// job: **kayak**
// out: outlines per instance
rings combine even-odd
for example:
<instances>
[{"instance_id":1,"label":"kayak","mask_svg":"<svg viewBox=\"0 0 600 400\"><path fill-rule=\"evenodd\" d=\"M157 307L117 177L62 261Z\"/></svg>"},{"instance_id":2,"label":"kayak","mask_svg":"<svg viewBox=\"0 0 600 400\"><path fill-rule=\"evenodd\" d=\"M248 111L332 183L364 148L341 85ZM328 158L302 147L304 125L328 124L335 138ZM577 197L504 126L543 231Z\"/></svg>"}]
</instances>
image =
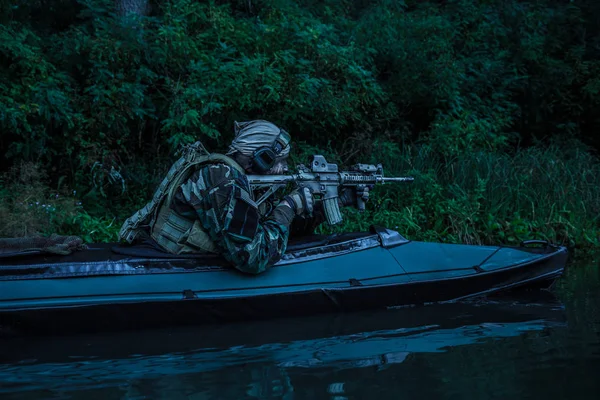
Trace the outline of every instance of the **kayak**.
<instances>
[{"instance_id":1,"label":"kayak","mask_svg":"<svg viewBox=\"0 0 600 400\"><path fill-rule=\"evenodd\" d=\"M261 319L451 302L507 290L515 287L549 285L564 272L568 254L566 248L543 241L522 242L518 247L472 245L411 241L395 231L384 227L373 226L366 232L309 236L291 240L281 260L261 275L244 274L232 268L219 255L171 255L145 245L91 244L88 248L66 256L30 253L5 254L0 260L0 331L26 333L67 332L132 329Z\"/></svg>"}]
</instances>

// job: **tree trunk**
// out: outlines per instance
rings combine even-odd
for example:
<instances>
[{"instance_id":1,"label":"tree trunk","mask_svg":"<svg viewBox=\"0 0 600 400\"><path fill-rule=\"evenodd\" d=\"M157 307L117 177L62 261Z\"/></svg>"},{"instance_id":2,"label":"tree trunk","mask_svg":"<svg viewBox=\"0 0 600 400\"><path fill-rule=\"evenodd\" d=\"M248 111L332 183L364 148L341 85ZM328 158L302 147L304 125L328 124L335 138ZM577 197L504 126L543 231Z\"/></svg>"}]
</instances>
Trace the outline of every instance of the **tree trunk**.
<instances>
[{"instance_id":1,"label":"tree trunk","mask_svg":"<svg viewBox=\"0 0 600 400\"><path fill-rule=\"evenodd\" d=\"M118 15L124 16L131 13L142 16L147 14L149 9L149 0L115 0L115 4Z\"/></svg>"}]
</instances>

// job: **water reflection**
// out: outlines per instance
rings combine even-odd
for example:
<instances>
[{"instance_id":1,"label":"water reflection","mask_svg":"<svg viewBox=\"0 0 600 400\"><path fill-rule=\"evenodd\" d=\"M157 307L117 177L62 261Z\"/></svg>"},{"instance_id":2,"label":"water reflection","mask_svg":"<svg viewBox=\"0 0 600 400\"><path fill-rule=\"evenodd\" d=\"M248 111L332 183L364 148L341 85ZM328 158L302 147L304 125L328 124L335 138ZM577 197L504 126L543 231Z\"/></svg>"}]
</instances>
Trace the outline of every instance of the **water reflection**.
<instances>
[{"instance_id":1,"label":"water reflection","mask_svg":"<svg viewBox=\"0 0 600 400\"><path fill-rule=\"evenodd\" d=\"M538 291L519 299L509 297L478 303L456 304L362 313L185 329L34 339L4 339L0 348L0 395L4 399L54 398L59 399L262 399L439 398L447 399L532 398L598 398L597 371L600 366L600 311L598 269L579 269L559 286L560 300L542 297Z\"/></svg>"}]
</instances>

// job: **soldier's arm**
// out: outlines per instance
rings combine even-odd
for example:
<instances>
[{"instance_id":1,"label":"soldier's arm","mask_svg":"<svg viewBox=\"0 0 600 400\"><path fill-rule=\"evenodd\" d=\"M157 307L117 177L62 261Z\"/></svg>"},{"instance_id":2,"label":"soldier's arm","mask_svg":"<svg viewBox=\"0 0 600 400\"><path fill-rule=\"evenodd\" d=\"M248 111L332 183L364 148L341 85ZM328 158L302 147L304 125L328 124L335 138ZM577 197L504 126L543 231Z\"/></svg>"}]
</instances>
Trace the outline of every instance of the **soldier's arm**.
<instances>
[{"instance_id":1,"label":"soldier's arm","mask_svg":"<svg viewBox=\"0 0 600 400\"><path fill-rule=\"evenodd\" d=\"M204 228L221 251L223 256L239 270L247 273L256 274L261 273L278 261L286 250L289 234L289 226L295 214L289 204L280 204L265 220L261 217L257 206L251 198L249 185L246 176L224 164L217 164L199 169L177 192L173 203L179 203L180 207L179 212L183 214L195 213ZM188 207L181 207L183 202Z\"/></svg>"}]
</instances>

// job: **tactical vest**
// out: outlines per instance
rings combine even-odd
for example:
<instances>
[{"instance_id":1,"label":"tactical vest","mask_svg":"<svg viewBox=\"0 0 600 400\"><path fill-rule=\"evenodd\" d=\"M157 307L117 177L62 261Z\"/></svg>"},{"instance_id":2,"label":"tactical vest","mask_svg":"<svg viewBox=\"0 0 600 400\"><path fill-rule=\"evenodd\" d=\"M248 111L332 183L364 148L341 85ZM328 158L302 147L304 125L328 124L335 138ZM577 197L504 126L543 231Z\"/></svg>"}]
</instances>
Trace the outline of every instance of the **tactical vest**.
<instances>
[{"instance_id":1,"label":"tactical vest","mask_svg":"<svg viewBox=\"0 0 600 400\"><path fill-rule=\"evenodd\" d=\"M185 148L184 153L180 159L175 162L159 186L150 202L125 221L119 233L120 238L132 244L136 239L152 237L161 247L173 254L194 253L202 252L217 253L217 248L212 240L202 227L198 219L185 218L170 208L172 199L176 191L191 175L195 171L204 164L217 163L223 163L245 174L243 168L231 158L220 154L210 154L199 141Z\"/></svg>"}]
</instances>

